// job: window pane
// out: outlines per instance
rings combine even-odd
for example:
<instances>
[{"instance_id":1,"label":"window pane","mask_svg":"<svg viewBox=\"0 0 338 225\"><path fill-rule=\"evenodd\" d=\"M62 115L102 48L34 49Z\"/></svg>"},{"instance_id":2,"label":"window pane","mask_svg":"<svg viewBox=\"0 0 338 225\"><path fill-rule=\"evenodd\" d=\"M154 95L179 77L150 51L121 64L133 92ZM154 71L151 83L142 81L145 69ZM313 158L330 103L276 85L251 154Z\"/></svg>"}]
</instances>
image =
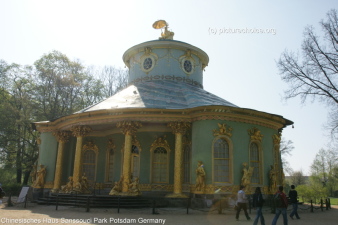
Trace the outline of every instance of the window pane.
<instances>
[{"instance_id":1,"label":"window pane","mask_svg":"<svg viewBox=\"0 0 338 225\"><path fill-rule=\"evenodd\" d=\"M253 173L251 178L251 182L257 184L260 182L259 176L260 174L260 169L259 164L260 166L259 152L258 145L256 143L252 143L250 147L250 167L251 165L254 169L253 168Z\"/></svg>"},{"instance_id":2,"label":"window pane","mask_svg":"<svg viewBox=\"0 0 338 225\"><path fill-rule=\"evenodd\" d=\"M89 181L95 181L95 168L96 156L95 152L91 150L87 150L84 154L83 159L83 168L82 166L83 172L86 176Z\"/></svg>"},{"instance_id":3,"label":"window pane","mask_svg":"<svg viewBox=\"0 0 338 225\"><path fill-rule=\"evenodd\" d=\"M167 152L165 148L159 147L155 149L153 155L153 168L152 173L153 183L166 183L167 181L167 156Z\"/></svg>"},{"instance_id":4,"label":"window pane","mask_svg":"<svg viewBox=\"0 0 338 225\"><path fill-rule=\"evenodd\" d=\"M226 140L219 138L214 144L214 151L213 155L214 161L214 182L229 182L230 180L230 173L229 175L230 170L229 165L230 167L229 150L229 146Z\"/></svg>"}]
</instances>

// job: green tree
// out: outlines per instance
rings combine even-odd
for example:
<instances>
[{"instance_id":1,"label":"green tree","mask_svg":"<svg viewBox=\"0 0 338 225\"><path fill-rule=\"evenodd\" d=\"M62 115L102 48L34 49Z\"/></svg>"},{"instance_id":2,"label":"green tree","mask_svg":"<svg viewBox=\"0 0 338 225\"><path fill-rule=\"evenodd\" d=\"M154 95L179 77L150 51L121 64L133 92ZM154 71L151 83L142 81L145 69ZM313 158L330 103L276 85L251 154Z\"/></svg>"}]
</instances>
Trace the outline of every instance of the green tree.
<instances>
[{"instance_id":1,"label":"green tree","mask_svg":"<svg viewBox=\"0 0 338 225\"><path fill-rule=\"evenodd\" d=\"M52 52L44 55L34 63L35 68L36 90L36 100L40 105L38 113L38 118L42 120L52 120L74 113L74 112L94 103L93 101L100 98L100 96L95 98L89 99L88 97L84 99L84 96L90 96L91 88L98 84L91 76L87 74L84 66L78 61L72 61L65 55L57 51L52 51ZM96 91L97 96L101 94Z\"/></svg>"},{"instance_id":2,"label":"green tree","mask_svg":"<svg viewBox=\"0 0 338 225\"><path fill-rule=\"evenodd\" d=\"M311 26L306 27L304 33L304 38L301 50L301 60L298 55L292 52L286 51L282 54L277 64L282 79L289 84L289 89L285 91L285 98L288 99L300 96L303 103L309 98L316 99L326 104L331 110L331 118L329 124L332 134L338 133L338 78L337 80L338 72L338 18L336 10L330 10L327 14L326 21L322 20L320 24L323 34L322 40L315 32L315 29Z\"/></svg>"},{"instance_id":3,"label":"green tree","mask_svg":"<svg viewBox=\"0 0 338 225\"><path fill-rule=\"evenodd\" d=\"M7 169L12 168L16 168L16 182L21 184L23 174L25 174L24 183L27 183L28 178L26 174L27 168L31 166L37 158L38 147L35 141L36 137L36 133L31 128L31 123L35 118L33 115L35 108L33 97L34 84L31 75L31 67L25 67L15 64L8 65L3 71L2 77L7 86L2 86L2 90L0 110L1 132L0 139L1 159ZM2 65L6 65L4 62Z\"/></svg>"},{"instance_id":4,"label":"green tree","mask_svg":"<svg viewBox=\"0 0 338 225\"><path fill-rule=\"evenodd\" d=\"M302 185L306 184L306 179L302 170L298 170L300 171L293 171L290 175L290 177L289 180L291 186L292 184L296 186Z\"/></svg>"},{"instance_id":5,"label":"green tree","mask_svg":"<svg viewBox=\"0 0 338 225\"><path fill-rule=\"evenodd\" d=\"M322 186L327 188L328 192L328 195L333 196L333 192L338 188L337 170L338 166L338 152L335 150L331 149L327 150L323 149L320 149L315 158L311 166L311 179L316 183L322 185Z\"/></svg>"},{"instance_id":6,"label":"green tree","mask_svg":"<svg viewBox=\"0 0 338 225\"><path fill-rule=\"evenodd\" d=\"M112 67L106 67L97 74L91 73L94 71L87 68L77 60L71 60L65 55L57 51L53 51L44 55L35 62L33 66L23 66L16 64L7 64L4 60L0 60L0 164L5 170L9 172L5 177L9 179L15 177L17 183L27 184L32 166L36 161L38 157L38 142L39 136L38 132L32 129L31 124L33 122L45 120L52 120L78 111L100 101L109 94L113 94L121 88L126 86L127 71L123 70L118 70ZM16 171L13 175L11 171Z\"/></svg>"}]
</instances>

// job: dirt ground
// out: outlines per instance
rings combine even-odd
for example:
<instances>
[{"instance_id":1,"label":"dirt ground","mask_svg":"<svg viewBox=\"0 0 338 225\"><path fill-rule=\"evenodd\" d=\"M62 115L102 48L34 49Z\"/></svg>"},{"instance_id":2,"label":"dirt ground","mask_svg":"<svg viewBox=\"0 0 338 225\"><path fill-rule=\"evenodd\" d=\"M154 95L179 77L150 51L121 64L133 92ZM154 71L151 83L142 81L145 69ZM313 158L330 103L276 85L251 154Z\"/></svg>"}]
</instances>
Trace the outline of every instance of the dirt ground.
<instances>
[{"instance_id":1,"label":"dirt ground","mask_svg":"<svg viewBox=\"0 0 338 225\"><path fill-rule=\"evenodd\" d=\"M190 225L220 225L218 224L233 225L252 224L256 213L253 209L250 215L251 221L246 220L242 211L238 222L235 218L235 211L228 209L223 210L222 214L219 214L217 210L212 209L198 210L189 209L189 215L185 208L164 208L156 210L157 214L153 214L151 208L135 209L120 209L119 214L117 209L90 209L90 212L86 212L86 209L77 207L61 206L56 211L56 206L50 205L51 206L40 205L33 203L28 203L25 209L23 203L15 203L15 198L11 199L15 206L11 207L7 207L7 198L3 198L3 202L0 206L0 224L66 224L143 224ZM312 214L307 205L301 205L299 209L300 220L292 220L288 216L288 224L293 225L300 225L304 224L311 225L323 224L334 225L338 225L338 206L332 206L332 209L322 211L316 208ZM266 224L271 224L274 214L271 213L269 208L264 208L263 213L265 218ZM281 215L277 224L282 225L283 220ZM291 208L289 206L289 214Z\"/></svg>"}]
</instances>

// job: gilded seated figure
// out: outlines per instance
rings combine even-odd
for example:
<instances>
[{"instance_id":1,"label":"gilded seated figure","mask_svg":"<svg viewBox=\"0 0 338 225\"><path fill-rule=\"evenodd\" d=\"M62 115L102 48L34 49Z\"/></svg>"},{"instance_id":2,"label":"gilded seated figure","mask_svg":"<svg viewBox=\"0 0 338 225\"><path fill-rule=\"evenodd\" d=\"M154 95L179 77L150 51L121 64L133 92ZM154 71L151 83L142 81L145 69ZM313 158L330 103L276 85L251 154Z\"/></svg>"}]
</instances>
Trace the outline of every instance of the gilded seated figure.
<instances>
[{"instance_id":1,"label":"gilded seated figure","mask_svg":"<svg viewBox=\"0 0 338 225\"><path fill-rule=\"evenodd\" d=\"M73 190L73 177L71 176L67 179L69 180L67 184L62 186L61 187L60 193L71 193Z\"/></svg>"},{"instance_id":2,"label":"gilded seated figure","mask_svg":"<svg viewBox=\"0 0 338 225\"><path fill-rule=\"evenodd\" d=\"M133 195L137 195L141 194L140 190L139 189L139 179L137 176L134 181L129 184L129 193L131 193Z\"/></svg>"}]
</instances>

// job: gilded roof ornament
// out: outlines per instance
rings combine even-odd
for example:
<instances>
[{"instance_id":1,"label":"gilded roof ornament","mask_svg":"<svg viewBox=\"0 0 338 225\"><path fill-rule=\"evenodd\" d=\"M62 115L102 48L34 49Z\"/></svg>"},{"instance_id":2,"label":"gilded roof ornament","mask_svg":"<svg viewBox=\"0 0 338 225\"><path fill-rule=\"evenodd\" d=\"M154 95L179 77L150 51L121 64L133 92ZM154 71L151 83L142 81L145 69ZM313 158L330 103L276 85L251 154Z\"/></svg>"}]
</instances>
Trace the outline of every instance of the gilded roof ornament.
<instances>
[{"instance_id":1,"label":"gilded roof ornament","mask_svg":"<svg viewBox=\"0 0 338 225\"><path fill-rule=\"evenodd\" d=\"M168 30L169 24L164 20L159 20L155 22L154 21L153 28L156 29L160 29L164 28L164 31L161 32L161 37L159 39L161 40L166 39L173 40L174 32Z\"/></svg>"}]
</instances>

